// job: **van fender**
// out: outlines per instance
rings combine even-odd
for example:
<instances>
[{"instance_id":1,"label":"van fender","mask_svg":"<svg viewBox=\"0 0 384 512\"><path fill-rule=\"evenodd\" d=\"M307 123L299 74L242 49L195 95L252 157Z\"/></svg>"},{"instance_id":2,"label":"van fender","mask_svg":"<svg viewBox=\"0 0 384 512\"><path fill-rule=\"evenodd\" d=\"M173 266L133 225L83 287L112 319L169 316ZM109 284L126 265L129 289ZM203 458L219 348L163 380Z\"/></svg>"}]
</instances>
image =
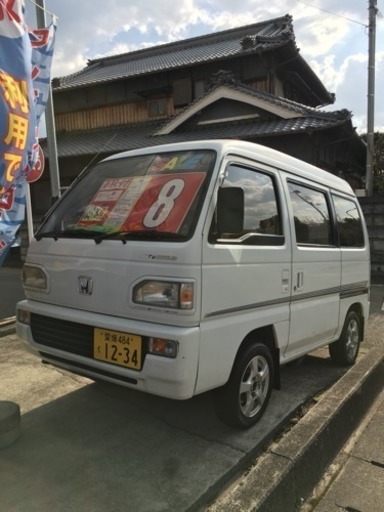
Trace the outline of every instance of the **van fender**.
<instances>
[{"instance_id":1,"label":"van fender","mask_svg":"<svg viewBox=\"0 0 384 512\"><path fill-rule=\"evenodd\" d=\"M276 342L276 334L273 325L257 329L251 333L245 338L240 346L237 354L235 360L239 357L239 355L245 348L251 344L256 343L261 343L267 346L271 353L274 365L274 389L281 389L280 357L280 349Z\"/></svg>"}]
</instances>

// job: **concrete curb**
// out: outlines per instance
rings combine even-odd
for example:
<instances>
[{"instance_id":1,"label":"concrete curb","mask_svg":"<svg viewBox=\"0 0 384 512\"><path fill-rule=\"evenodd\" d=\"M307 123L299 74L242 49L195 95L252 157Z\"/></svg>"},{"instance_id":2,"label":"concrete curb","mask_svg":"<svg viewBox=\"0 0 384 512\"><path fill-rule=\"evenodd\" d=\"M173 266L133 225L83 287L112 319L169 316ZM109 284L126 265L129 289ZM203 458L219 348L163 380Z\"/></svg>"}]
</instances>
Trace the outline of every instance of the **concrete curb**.
<instances>
[{"instance_id":1,"label":"concrete curb","mask_svg":"<svg viewBox=\"0 0 384 512\"><path fill-rule=\"evenodd\" d=\"M0 338L16 332L16 317L11 317L0 320Z\"/></svg>"},{"instance_id":2,"label":"concrete curb","mask_svg":"<svg viewBox=\"0 0 384 512\"><path fill-rule=\"evenodd\" d=\"M309 496L327 468L354 431L384 386L384 356L383 349L374 347L368 353L322 396L316 405L277 443L273 445L265 455L260 458L255 467L230 490L221 497L209 508L210 512L268 512L273 511L296 512Z\"/></svg>"}]
</instances>

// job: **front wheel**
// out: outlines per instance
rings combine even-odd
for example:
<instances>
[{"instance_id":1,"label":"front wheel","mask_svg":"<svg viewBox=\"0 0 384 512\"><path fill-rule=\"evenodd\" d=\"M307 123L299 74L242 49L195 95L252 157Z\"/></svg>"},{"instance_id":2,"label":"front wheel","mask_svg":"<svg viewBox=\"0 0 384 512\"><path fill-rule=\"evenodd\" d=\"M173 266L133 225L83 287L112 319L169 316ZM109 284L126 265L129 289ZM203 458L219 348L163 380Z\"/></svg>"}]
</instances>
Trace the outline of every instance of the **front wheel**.
<instances>
[{"instance_id":1,"label":"front wheel","mask_svg":"<svg viewBox=\"0 0 384 512\"><path fill-rule=\"evenodd\" d=\"M254 425L262 416L266 408L272 391L274 370L272 355L269 348L262 344L259 343L251 345L238 355L232 370L231 375L226 385L216 391L215 402L216 411L220 419L229 425L238 428L248 428Z\"/></svg>"},{"instance_id":2,"label":"front wheel","mask_svg":"<svg viewBox=\"0 0 384 512\"><path fill-rule=\"evenodd\" d=\"M341 365L346 366L352 366L355 362L359 351L360 343L361 320L359 315L354 311L350 311L346 318L340 338L336 341L329 345L329 352L332 360Z\"/></svg>"}]
</instances>

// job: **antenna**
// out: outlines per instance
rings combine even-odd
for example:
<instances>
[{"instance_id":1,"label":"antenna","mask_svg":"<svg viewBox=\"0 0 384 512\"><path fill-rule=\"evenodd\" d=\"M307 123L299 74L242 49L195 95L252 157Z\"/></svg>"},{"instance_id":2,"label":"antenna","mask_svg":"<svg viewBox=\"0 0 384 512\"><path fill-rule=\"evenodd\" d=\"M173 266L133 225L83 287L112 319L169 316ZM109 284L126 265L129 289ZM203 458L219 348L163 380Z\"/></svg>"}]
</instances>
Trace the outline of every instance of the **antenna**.
<instances>
[{"instance_id":1,"label":"antenna","mask_svg":"<svg viewBox=\"0 0 384 512\"><path fill-rule=\"evenodd\" d=\"M117 135L117 133L114 133L112 137L103 145L97 154L93 156L93 157L84 168L81 172L83 172L90 167L91 164L97 159L107 146L109 146L109 145Z\"/></svg>"}]
</instances>

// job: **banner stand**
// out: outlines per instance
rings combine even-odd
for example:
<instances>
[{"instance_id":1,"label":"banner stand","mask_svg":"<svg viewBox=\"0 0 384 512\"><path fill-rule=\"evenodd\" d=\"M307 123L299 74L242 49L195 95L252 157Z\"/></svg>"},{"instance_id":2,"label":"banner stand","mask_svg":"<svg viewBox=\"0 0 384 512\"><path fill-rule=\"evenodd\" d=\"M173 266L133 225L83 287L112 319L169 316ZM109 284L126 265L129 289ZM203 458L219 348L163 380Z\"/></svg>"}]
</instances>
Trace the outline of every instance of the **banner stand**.
<instances>
[{"instance_id":1,"label":"banner stand","mask_svg":"<svg viewBox=\"0 0 384 512\"><path fill-rule=\"evenodd\" d=\"M26 214L28 230L28 236L29 244L30 244L34 236L33 216L32 211L31 197L30 190L30 185L31 184L27 183L26 188Z\"/></svg>"}]
</instances>

